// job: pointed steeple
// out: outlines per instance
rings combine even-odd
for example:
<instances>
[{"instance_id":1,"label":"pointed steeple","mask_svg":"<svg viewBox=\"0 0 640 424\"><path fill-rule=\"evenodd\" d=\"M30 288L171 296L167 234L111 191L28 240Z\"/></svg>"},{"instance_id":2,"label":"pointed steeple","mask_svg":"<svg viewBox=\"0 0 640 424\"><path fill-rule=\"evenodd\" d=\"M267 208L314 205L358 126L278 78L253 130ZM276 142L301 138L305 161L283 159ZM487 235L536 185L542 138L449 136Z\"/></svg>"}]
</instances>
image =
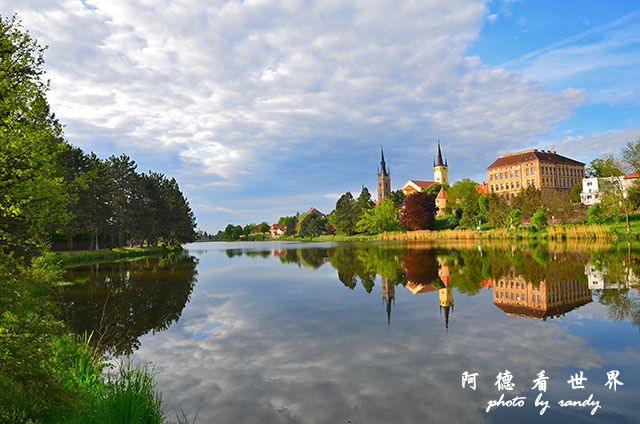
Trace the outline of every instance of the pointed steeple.
<instances>
[{"instance_id":1,"label":"pointed steeple","mask_svg":"<svg viewBox=\"0 0 640 424\"><path fill-rule=\"evenodd\" d=\"M382 174L382 175L387 176L389 173L385 162L383 149L381 145L381 158L380 167Z\"/></svg>"},{"instance_id":2,"label":"pointed steeple","mask_svg":"<svg viewBox=\"0 0 640 424\"><path fill-rule=\"evenodd\" d=\"M438 139L438 154L436 166L444 166L443 160L442 157L441 149L440 145L440 141Z\"/></svg>"}]
</instances>

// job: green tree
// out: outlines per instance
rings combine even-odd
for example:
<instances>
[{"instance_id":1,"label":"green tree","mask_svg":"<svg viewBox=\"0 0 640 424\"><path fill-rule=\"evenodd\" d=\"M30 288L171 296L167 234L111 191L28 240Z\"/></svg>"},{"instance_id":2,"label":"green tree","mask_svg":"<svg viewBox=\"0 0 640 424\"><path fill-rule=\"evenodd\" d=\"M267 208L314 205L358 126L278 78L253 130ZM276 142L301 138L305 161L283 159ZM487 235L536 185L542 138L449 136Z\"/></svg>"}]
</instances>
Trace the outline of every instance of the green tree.
<instances>
[{"instance_id":1,"label":"green tree","mask_svg":"<svg viewBox=\"0 0 640 424\"><path fill-rule=\"evenodd\" d=\"M537 209L544 207L542 192L534 186L530 185L525 188L523 187L518 194L512 201L512 208L520 210L522 217L526 219L531 217Z\"/></svg>"},{"instance_id":2,"label":"green tree","mask_svg":"<svg viewBox=\"0 0 640 424\"><path fill-rule=\"evenodd\" d=\"M313 213L308 214L302 214L299 221L299 226L298 235L301 237L311 237L320 235L324 232L323 224L320 217Z\"/></svg>"},{"instance_id":3,"label":"green tree","mask_svg":"<svg viewBox=\"0 0 640 424\"><path fill-rule=\"evenodd\" d=\"M353 205L354 229L356 231L355 225L361 218L366 211L374 207L374 203L370 193L366 187L363 187L361 192L359 196L355 201Z\"/></svg>"},{"instance_id":4,"label":"green tree","mask_svg":"<svg viewBox=\"0 0 640 424\"><path fill-rule=\"evenodd\" d=\"M334 228L337 234L346 235L350 235L354 233L357 220L356 211L354 208L354 201L350 192L347 192L337 201L334 216Z\"/></svg>"},{"instance_id":5,"label":"green tree","mask_svg":"<svg viewBox=\"0 0 640 424\"><path fill-rule=\"evenodd\" d=\"M522 220L522 215L519 209L512 209L509 213L505 220L505 224L508 228L512 226L517 227L521 224Z\"/></svg>"},{"instance_id":6,"label":"green tree","mask_svg":"<svg viewBox=\"0 0 640 424\"><path fill-rule=\"evenodd\" d=\"M601 158L597 158L592 160L587 168L585 173L587 177L597 177L599 178L612 176L608 174L611 167L617 166L615 163L615 157L611 154L606 154Z\"/></svg>"},{"instance_id":7,"label":"green tree","mask_svg":"<svg viewBox=\"0 0 640 424\"><path fill-rule=\"evenodd\" d=\"M503 226L507 217L509 213L509 208L505 199L492 192L486 196L487 207L487 211L485 214L485 218L490 225L494 227L498 227Z\"/></svg>"},{"instance_id":8,"label":"green tree","mask_svg":"<svg viewBox=\"0 0 640 424\"><path fill-rule=\"evenodd\" d=\"M278 224L285 227L286 229L285 234L286 236L290 236L295 235L296 231L297 217L295 216L285 216L279 218Z\"/></svg>"},{"instance_id":9,"label":"green tree","mask_svg":"<svg viewBox=\"0 0 640 424\"><path fill-rule=\"evenodd\" d=\"M66 191L59 165L59 156L68 147L63 138L61 126L50 111L46 98L48 82L43 81L43 48L23 30L16 18L4 18L0 17L0 194L0 250L24 255L43 246L49 230L65 224L70 217L66 207L72 196Z\"/></svg>"},{"instance_id":10,"label":"green tree","mask_svg":"<svg viewBox=\"0 0 640 424\"><path fill-rule=\"evenodd\" d=\"M627 142L626 147L622 149L621 155L624 163L627 167L629 171L636 171L640 170L640 137L635 140L631 140Z\"/></svg>"},{"instance_id":11,"label":"green tree","mask_svg":"<svg viewBox=\"0 0 640 424\"><path fill-rule=\"evenodd\" d=\"M572 187L570 191L569 198L570 201L575 203L579 203L581 201L580 196L582 192L582 182L576 182Z\"/></svg>"},{"instance_id":12,"label":"green tree","mask_svg":"<svg viewBox=\"0 0 640 424\"><path fill-rule=\"evenodd\" d=\"M533 231L539 231L547 226L547 216L545 210L540 208L532 215L530 225Z\"/></svg>"},{"instance_id":13,"label":"green tree","mask_svg":"<svg viewBox=\"0 0 640 424\"><path fill-rule=\"evenodd\" d=\"M393 203L395 207L395 208L399 210L401 208L405 198L405 194L402 190L398 189L399 190L392 191L388 196L388 197Z\"/></svg>"},{"instance_id":14,"label":"green tree","mask_svg":"<svg viewBox=\"0 0 640 424\"><path fill-rule=\"evenodd\" d=\"M385 231L392 231L400 229L400 223L398 219L398 212L395 207L394 202L390 198L385 198L382 202L373 208L367 209L361 217L357 224L357 230L360 232L364 232L372 234L376 234Z\"/></svg>"}]
</instances>

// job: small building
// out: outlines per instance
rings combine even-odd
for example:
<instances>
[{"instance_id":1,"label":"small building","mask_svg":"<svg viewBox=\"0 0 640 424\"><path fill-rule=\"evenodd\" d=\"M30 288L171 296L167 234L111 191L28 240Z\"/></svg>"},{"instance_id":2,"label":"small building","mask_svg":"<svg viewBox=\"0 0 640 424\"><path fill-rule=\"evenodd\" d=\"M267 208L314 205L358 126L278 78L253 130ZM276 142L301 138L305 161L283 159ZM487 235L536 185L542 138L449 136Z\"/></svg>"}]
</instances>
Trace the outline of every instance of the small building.
<instances>
[{"instance_id":1,"label":"small building","mask_svg":"<svg viewBox=\"0 0 640 424\"><path fill-rule=\"evenodd\" d=\"M315 208L311 207L307 212L307 214L314 214L321 218L324 218L328 216Z\"/></svg>"},{"instance_id":2,"label":"small building","mask_svg":"<svg viewBox=\"0 0 640 424\"><path fill-rule=\"evenodd\" d=\"M438 208L437 215L437 216L441 216L445 215L445 210L447 206L447 196L443 186L441 188L435 200L436 207Z\"/></svg>"},{"instance_id":3,"label":"small building","mask_svg":"<svg viewBox=\"0 0 640 424\"><path fill-rule=\"evenodd\" d=\"M621 187L625 196L628 189L634 182L639 180L640 177L639 170L624 177L594 177L582 179L582 191L580 195L581 204L588 206L601 202L601 193L608 190L612 190L614 185Z\"/></svg>"},{"instance_id":4,"label":"small building","mask_svg":"<svg viewBox=\"0 0 640 424\"><path fill-rule=\"evenodd\" d=\"M493 192L503 197L508 201L512 200L522 188L533 186L539 189L549 189L568 196L573 185L580 182L584 177L584 163L559 155L555 151L532 149L525 151L501 156L487 168L487 176L489 187L489 192Z\"/></svg>"},{"instance_id":5,"label":"small building","mask_svg":"<svg viewBox=\"0 0 640 424\"><path fill-rule=\"evenodd\" d=\"M286 232L286 227L283 226L278 224L272 224L270 228L270 234L272 238L276 238L280 236Z\"/></svg>"}]
</instances>

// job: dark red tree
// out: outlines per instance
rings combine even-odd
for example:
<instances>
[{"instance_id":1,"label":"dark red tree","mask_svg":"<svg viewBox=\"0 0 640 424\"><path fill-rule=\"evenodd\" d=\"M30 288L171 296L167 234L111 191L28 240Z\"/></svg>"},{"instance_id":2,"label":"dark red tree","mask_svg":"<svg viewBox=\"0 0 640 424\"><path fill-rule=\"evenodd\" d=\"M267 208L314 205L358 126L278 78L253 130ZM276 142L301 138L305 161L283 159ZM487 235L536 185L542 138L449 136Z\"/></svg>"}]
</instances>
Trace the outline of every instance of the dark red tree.
<instances>
[{"instance_id":1,"label":"dark red tree","mask_svg":"<svg viewBox=\"0 0 640 424\"><path fill-rule=\"evenodd\" d=\"M414 193L406 197L404 201L401 213L401 221L404 228L408 230L419 230L434 229L436 211L435 200L435 196L422 192Z\"/></svg>"}]
</instances>

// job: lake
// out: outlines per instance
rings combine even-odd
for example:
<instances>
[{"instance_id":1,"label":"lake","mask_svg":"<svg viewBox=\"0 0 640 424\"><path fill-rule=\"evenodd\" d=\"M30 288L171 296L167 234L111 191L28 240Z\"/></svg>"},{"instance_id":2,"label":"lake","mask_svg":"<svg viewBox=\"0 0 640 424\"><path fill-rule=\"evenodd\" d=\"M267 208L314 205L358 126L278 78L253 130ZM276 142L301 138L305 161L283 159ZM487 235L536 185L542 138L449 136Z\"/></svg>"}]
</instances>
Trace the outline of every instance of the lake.
<instances>
[{"instance_id":1,"label":"lake","mask_svg":"<svg viewBox=\"0 0 640 424\"><path fill-rule=\"evenodd\" d=\"M635 402L640 396L640 295L640 247L628 245L564 245L487 243L468 242L445 245L423 244L260 242L196 243L187 246L183 255L70 268L66 277L78 284L55 288L61 315L76 333L93 332L92 342L112 356L131 355L134 361L153 365L170 419L180 410L199 423L377 423L455 422L492 423L640 422Z\"/></svg>"}]
</instances>

